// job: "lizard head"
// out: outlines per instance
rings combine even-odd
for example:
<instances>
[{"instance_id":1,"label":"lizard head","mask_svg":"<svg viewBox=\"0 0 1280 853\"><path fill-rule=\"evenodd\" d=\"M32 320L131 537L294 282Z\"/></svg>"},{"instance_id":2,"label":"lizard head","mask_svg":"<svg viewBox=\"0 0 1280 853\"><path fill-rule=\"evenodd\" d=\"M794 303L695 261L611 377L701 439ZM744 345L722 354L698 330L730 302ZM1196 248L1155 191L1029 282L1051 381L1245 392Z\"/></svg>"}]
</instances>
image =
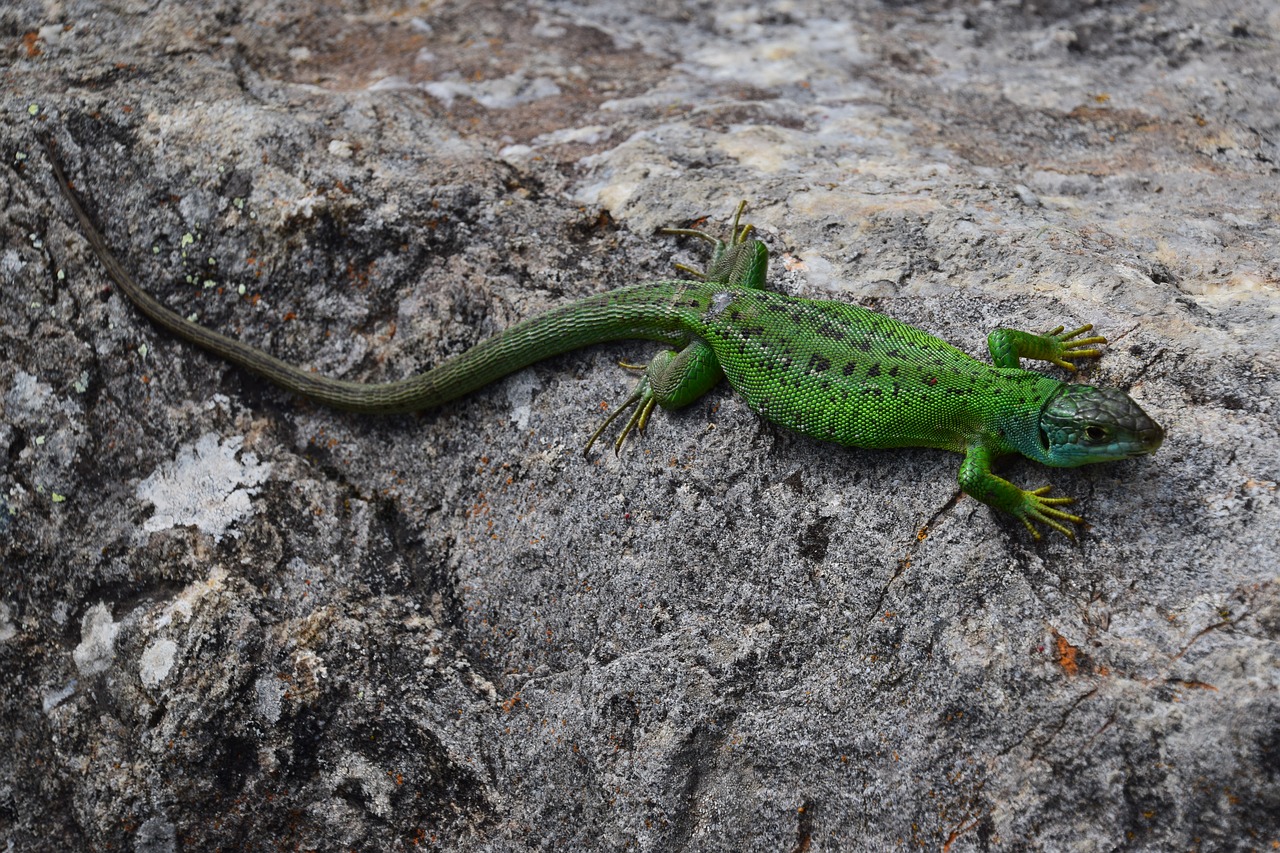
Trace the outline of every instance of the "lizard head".
<instances>
[{"instance_id":1,"label":"lizard head","mask_svg":"<svg viewBox=\"0 0 1280 853\"><path fill-rule=\"evenodd\" d=\"M1039 421L1040 457L1045 464L1058 467L1070 467L1151 454L1161 447L1165 431L1139 407L1128 395L1118 389L1065 384L1048 399L1041 411Z\"/></svg>"}]
</instances>

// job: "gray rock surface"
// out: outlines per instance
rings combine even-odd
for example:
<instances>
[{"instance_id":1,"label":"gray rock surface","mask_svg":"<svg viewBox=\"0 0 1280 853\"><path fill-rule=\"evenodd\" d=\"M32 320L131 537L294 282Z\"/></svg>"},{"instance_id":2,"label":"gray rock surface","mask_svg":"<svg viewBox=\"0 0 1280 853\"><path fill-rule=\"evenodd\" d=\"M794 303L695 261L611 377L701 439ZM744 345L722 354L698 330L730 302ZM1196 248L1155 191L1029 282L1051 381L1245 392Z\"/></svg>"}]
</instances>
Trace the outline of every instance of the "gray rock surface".
<instances>
[{"instance_id":1,"label":"gray rock surface","mask_svg":"<svg viewBox=\"0 0 1280 853\"><path fill-rule=\"evenodd\" d=\"M1280 358L1280 9L1270 0L1143 2L701 3L579 3L15 2L0 7L0 155L3 159L0 272L0 841L10 849L727 850L1270 850L1280 843L1280 509ZM1018 524L957 493L955 456L923 450L872 453L827 447L766 425L725 389L654 425L624 456L584 460L577 449L635 378L613 362L644 357L648 345L604 346L539 364L435 414L383 419L335 413L289 397L158 332L112 290L56 192L39 136L50 135L115 247L146 285L181 312L330 375L381 381L412 374L543 308L700 261L700 246L655 235L661 225L723 227L739 197L775 255L772 288L875 307L981 354L989 329L1093 322L1113 343L1085 378L1127 388L1169 431L1155 458L1064 472L1011 463L1011 478L1077 496L1090 525L1077 540L1031 541Z\"/></svg>"}]
</instances>

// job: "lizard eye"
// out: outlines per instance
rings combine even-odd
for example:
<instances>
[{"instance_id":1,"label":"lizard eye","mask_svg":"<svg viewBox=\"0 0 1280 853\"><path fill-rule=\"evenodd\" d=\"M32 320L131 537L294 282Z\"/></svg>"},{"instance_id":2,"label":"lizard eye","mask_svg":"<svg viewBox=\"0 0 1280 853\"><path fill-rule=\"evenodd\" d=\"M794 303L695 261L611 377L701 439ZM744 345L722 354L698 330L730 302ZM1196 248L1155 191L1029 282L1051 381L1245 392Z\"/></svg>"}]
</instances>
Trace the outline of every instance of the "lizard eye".
<instances>
[{"instance_id":1,"label":"lizard eye","mask_svg":"<svg viewBox=\"0 0 1280 853\"><path fill-rule=\"evenodd\" d=\"M1108 433L1104 428L1097 426L1090 426L1085 429L1085 435L1090 441L1097 442L1101 441L1107 438Z\"/></svg>"}]
</instances>

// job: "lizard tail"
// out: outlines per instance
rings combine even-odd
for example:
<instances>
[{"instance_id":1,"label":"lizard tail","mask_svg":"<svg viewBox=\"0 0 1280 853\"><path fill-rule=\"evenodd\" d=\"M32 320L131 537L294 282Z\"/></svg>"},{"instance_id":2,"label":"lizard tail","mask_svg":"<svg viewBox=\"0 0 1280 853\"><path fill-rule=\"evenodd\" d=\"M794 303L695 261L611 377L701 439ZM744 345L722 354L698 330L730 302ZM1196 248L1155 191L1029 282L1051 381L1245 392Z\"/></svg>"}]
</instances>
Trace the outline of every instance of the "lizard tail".
<instances>
[{"instance_id":1,"label":"lizard tail","mask_svg":"<svg viewBox=\"0 0 1280 853\"><path fill-rule=\"evenodd\" d=\"M290 365L264 351L182 317L142 288L108 247L104 237L74 192L49 139L45 140L55 178L100 263L127 298L153 322L177 336L204 349L291 392L335 408L364 413L401 413L436 407L537 361L591 344L613 340L641 338L681 345L688 340L687 327L674 303L679 292L692 282L672 281L632 286L570 303L524 321L425 372L402 380L383 383L367 383L331 378Z\"/></svg>"}]
</instances>

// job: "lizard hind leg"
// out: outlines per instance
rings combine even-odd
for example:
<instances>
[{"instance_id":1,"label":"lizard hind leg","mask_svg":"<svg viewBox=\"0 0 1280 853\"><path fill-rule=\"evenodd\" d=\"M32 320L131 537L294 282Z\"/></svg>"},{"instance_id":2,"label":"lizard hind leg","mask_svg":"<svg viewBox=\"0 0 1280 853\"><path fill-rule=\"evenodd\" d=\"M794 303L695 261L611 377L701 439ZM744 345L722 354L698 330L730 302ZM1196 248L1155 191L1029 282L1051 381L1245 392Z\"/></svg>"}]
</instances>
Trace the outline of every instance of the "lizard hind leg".
<instances>
[{"instance_id":1,"label":"lizard hind leg","mask_svg":"<svg viewBox=\"0 0 1280 853\"><path fill-rule=\"evenodd\" d=\"M677 263L675 268L703 281L753 289L763 289L767 275L768 251L764 244L755 238L749 239L755 227L750 224L741 224L741 218L747 203L744 199L737 207L727 242L699 229L669 228L660 229L662 234L694 237L711 243L713 247L711 261L706 271Z\"/></svg>"},{"instance_id":2,"label":"lizard hind leg","mask_svg":"<svg viewBox=\"0 0 1280 853\"><path fill-rule=\"evenodd\" d=\"M740 218L747 204L747 200L742 200L736 209L730 235L727 242L703 230L670 227L660 229L659 233L666 235L679 236L688 236L703 240L712 244L716 247L717 253L721 253L726 249L744 242L749 234L754 230L754 226L748 224L740 228Z\"/></svg>"},{"instance_id":3,"label":"lizard hind leg","mask_svg":"<svg viewBox=\"0 0 1280 853\"><path fill-rule=\"evenodd\" d=\"M632 432L643 433L655 408L659 406L668 410L678 409L701 397L723 377L723 372L710 346L701 341L696 340L678 352L670 350L660 351L648 365L620 364L625 368L645 371L627 399L597 428L584 447L584 455L588 455L592 446L611 424L630 408L636 407L613 443L616 456Z\"/></svg>"}]
</instances>

